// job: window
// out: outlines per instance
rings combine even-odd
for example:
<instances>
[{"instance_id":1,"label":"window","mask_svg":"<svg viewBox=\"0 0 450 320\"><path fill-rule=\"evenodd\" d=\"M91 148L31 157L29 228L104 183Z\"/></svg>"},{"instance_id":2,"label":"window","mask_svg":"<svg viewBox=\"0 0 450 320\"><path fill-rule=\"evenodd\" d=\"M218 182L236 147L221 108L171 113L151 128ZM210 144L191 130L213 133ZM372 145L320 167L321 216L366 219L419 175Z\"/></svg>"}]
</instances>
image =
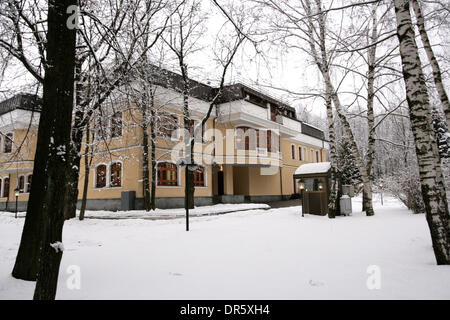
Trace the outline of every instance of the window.
<instances>
[{"instance_id":1,"label":"window","mask_svg":"<svg viewBox=\"0 0 450 320\"><path fill-rule=\"evenodd\" d=\"M4 136L3 143L3 153L10 153L12 152L13 138L13 133L8 133Z\"/></svg>"},{"instance_id":2,"label":"window","mask_svg":"<svg viewBox=\"0 0 450 320\"><path fill-rule=\"evenodd\" d=\"M205 185L205 168L203 167L198 167L194 172L194 184L195 186L204 187Z\"/></svg>"},{"instance_id":3,"label":"window","mask_svg":"<svg viewBox=\"0 0 450 320\"><path fill-rule=\"evenodd\" d=\"M0 197L3 197L3 189L2 191L3 185L3 179L0 178Z\"/></svg>"},{"instance_id":4,"label":"window","mask_svg":"<svg viewBox=\"0 0 450 320\"><path fill-rule=\"evenodd\" d=\"M121 137L122 135L122 112L116 112L111 118L111 138Z\"/></svg>"},{"instance_id":5,"label":"window","mask_svg":"<svg viewBox=\"0 0 450 320\"><path fill-rule=\"evenodd\" d=\"M258 144L258 140L259 134L258 130L253 128L247 127L238 127L235 131L235 137L236 149L239 150L256 150L256 148Z\"/></svg>"},{"instance_id":6,"label":"window","mask_svg":"<svg viewBox=\"0 0 450 320\"><path fill-rule=\"evenodd\" d=\"M3 180L3 197L5 198L9 198L9 192L10 186L9 177L5 177Z\"/></svg>"},{"instance_id":7,"label":"window","mask_svg":"<svg viewBox=\"0 0 450 320\"><path fill-rule=\"evenodd\" d=\"M33 174L29 174L26 178L25 185L25 191L23 192L28 193L31 191L32 175Z\"/></svg>"},{"instance_id":8,"label":"window","mask_svg":"<svg viewBox=\"0 0 450 320\"><path fill-rule=\"evenodd\" d=\"M268 152L275 152L280 151L280 147L278 135L270 130L267 130L267 148Z\"/></svg>"},{"instance_id":9,"label":"window","mask_svg":"<svg viewBox=\"0 0 450 320\"><path fill-rule=\"evenodd\" d=\"M122 165L120 162L113 162L110 167L110 186L113 187L120 187L121 185Z\"/></svg>"},{"instance_id":10,"label":"window","mask_svg":"<svg viewBox=\"0 0 450 320\"><path fill-rule=\"evenodd\" d=\"M298 152L299 150L299 161L303 161L302 151L302 147L299 147Z\"/></svg>"},{"instance_id":11,"label":"window","mask_svg":"<svg viewBox=\"0 0 450 320\"><path fill-rule=\"evenodd\" d=\"M271 116L271 121L277 122L276 121L277 117L280 113L278 107L274 105L271 104L270 106Z\"/></svg>"},{"instance_id":12,"label":"window","mask_svg":"<svg viewBox=\"0 0 450 320\"><path fill-rule=\"evenodd\" d=\"M177 186L178 184L178 170L176 165L172 163L164 162L160 163L158 163L157 170L158 186Z\"/></svg>"},{"instance_id":13,"label":"window","mask_svg":"<svg viewBox=\"0 0 450 320\"><path fill-rule=\"evenodd\" d=\"M107 123L104 117L100 116L99 116L97 120L95 134L95 139L98 140L103 140L107 139L108 135L108 132Z\"/></svg>"},{"instance_id":14,"label":"window","mask_svg":"<svg viewBox=\"0 0 450 320\"><path fill-rule=\"evenodd\" d=\"M18 179L18 188L20 193L24 193L25 181L25 176L21 175L20 175Z\"/></svg>"},{"instance_id":15,"label":"window","mask_svg":"<svg viewBox=\"0 0 450 320\"><path fill-rule=\"evenodd\" d=\"M201 129L199 129L195 137L195 142L199 142L203 143L204 141L203 135L204 135L205 128L204 124L203 124ZM189 132L191 136L191 138L194 133L194 129L200 122L201 121L191 119L188 123L189 127Z\"/></svg>"},{"instance_id":16,"label":"window","mask_svg":"<svg viewBox=\"0 0 450 320\"><path fill-rule=\"evenodd\" d=\"M295 155L296 151L295 153L296 149L295 151L295 145L291 145L291 151L292 159L295 160L296 159Z\"/></svg>"},{"instance_id":17,"label":"window","mask_svg":"<svg viewBox=\"0 0 450 320\"><path fill-rule=\"evenodd\" d=\"M158 136L165 137L172 137L173 134L176 130L178 126L178 118L174 115L173 115L166 113L161 113L158 117L156 123L156 133Z\"/></svg>"},{"instance_id":18,"label":"window","mask_svg":"<svg viewBox=\"0 0 450 320\"><path fill-rule=\"evenodd\" d=\"M95 187L98 188L102 188L106 187L107 173L107 169L106 165L102 164L96 167L96 180Z\"/></svg>"},{"instance_id":19,"label":"window","mask_svg":"<svg viewBox=\"0 0 450 320\"><path fill-rule=\"evenodd\" d=\"M319 157L319 151L316 151L316 162L320 162Z\"/></svg>"}]
</instances>

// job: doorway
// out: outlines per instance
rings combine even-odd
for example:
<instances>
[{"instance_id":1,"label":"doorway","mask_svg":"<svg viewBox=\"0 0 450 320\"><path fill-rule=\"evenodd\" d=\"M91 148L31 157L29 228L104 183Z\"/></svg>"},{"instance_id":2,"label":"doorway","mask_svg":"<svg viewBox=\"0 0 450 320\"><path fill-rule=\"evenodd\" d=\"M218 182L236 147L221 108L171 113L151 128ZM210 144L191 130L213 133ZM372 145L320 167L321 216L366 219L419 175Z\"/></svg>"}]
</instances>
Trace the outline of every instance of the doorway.
<instances>
[{"instance_id":1,"label":"doorway","mask_svg":"<svg viewBox=\"0 0 450 320\"><path fill-rule=\"evenodd\" d=\"M224 195L224 172L222 171L218 171L218 195L220 196Z\"/></svg>"}]
</instances>

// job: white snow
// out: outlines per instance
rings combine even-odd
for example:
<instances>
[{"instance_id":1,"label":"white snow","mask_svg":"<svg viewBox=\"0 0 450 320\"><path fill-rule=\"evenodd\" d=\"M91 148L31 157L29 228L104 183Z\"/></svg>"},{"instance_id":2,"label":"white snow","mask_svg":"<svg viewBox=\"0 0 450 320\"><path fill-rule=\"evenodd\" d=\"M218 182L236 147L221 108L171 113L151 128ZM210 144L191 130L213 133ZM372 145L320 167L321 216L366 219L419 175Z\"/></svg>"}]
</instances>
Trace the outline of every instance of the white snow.
<instances>
[{"instance_id":1,"label":"white snow","mask_svg":"<svg viewBox=\"0 0 450 320\"><path fill-rule=\"evenodd\" d=\"M331 168L331 166L330 162L320 162L318 163L312 163L304 164L298 167L295 172L295 175L304 174L325 173Z\"/></svg>"},{"instance_id":2,"label":"white snow","mask_svg":"<svg viewBox=\"0 0 450 320\"><path fill-rule=\"evenodd\" d=\"M85 218L102 219L136 219L134 218L155 220L160 219L177 218L185 216L185 208L177 208L175 209L158 209L147 212L144 210L120 211L111 211L101 210L95 211L87 210L85 213ZM205 206L197 207L189 210L189 213L192 217L208 215L216 215L228 213L236 211L240 211L262 209L270 209L270 205L264 204L246 203L244 204L218 204L210 206ZM6 216L13 216L16 214L12 212L1 212L0 214ZM26 212L19 212L17 217L25 217ZM79 212L77 209L77 217L79 216Z\"/></svg>"},{"instance_id":3,"label":"white snow","mask_svg":"<svg viewBox=\"0 0 450 320\"><path fill-rule=\"evenodd\" d=\"M375 195L375 217L367 217L360 212L361 200L353 198L353 215L332 220L325 217L309 215L301 216L301 207L249 211L193 218L190 225L191 231L185 232L184 219L156 220L132 219L112 220L90 219L83 221L72 219L65 223L63 238L65 249L60 269L57 298L62 299L450 299L450 266L436 266L429 233L424 214L414 215L395 199L384 195L384 207L379 203L379 195ZM14 219L13 216L0 214L0 299L32 299L35 283L13 279L11 275L22 231L24 219ZM367 285L370 275L367 270L380 270L380 289L369 290ZM75 280L80 281L78 290L71 283Z\"/></svg>"},{"instance_id":4,"label":"white snow","mask_svg":"<svg viewBox=\"0 0 450 320\"><path fill-rule=\"evenodd\" d=\"M64 251L64 247L62 242L56 241L58 242L52 243L51 242L50 246L55 249L56 252L62 252Z\"/></svg>"}]
</instances>

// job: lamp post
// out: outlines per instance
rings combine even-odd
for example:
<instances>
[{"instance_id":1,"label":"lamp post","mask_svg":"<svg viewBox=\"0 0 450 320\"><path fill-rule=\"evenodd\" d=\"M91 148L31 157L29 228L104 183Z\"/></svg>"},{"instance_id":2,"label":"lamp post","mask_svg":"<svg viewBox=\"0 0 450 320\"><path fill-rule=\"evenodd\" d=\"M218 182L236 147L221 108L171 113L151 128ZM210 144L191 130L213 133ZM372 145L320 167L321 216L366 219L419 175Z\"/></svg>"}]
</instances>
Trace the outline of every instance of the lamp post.
<instances>
[{"instance_id":1,"label":"lamp post","mask_svg":"<svg viewBox=\"0 0 450 320\"><path fill-rule=\"evenodd\" d=\"M302 217L304 217L303 206L303 200L304 202L303 193L304 188L305 190L305 185L304 183L299 181L298 186L298 187L300 191L302 202Z\"/></svg>"},{"instance_id":2,"label":"lamp post","mask_svg":"<svg viewBox=\"0 0 450 320\"><path fill-rule=\"evenodd\" d=\"M381 197L381 204L383 207L383 193L382 189L383 185L381 182L379 185Z\"/></svg>"},{"instance_id":3,"label":"lamp post","mask_svg":"<svg viewBox=\"0 0 450 320\"><path fill-rule=\"evenodd\" d=\"M20 193L20 191L18 187L16 187L15 191L14 189L16 201L15 214L15 218L17 218L18 208L18 197Z\"/></svg>"}]
</instances>

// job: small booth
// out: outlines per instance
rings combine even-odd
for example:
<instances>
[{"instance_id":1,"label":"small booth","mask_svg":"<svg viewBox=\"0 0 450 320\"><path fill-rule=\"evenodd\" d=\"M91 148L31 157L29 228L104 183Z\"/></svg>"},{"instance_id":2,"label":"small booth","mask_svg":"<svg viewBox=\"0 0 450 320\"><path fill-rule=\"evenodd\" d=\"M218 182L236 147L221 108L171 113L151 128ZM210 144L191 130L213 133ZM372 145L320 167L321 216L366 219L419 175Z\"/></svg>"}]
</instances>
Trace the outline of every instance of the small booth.
<instances>
[{"instance_id":1,"label":"small booth","mask_svg":"<svg viewBox=\"0 0 450 320\"><path fill-rule=\"evenodd\" d=\"M327 215L328 213L329 183L331 166L330 162L322 162L318 163L310 163L299 166L294 174L302 202L302 212L305 213L320 215Z\"/></svg>"}]
</instances>

